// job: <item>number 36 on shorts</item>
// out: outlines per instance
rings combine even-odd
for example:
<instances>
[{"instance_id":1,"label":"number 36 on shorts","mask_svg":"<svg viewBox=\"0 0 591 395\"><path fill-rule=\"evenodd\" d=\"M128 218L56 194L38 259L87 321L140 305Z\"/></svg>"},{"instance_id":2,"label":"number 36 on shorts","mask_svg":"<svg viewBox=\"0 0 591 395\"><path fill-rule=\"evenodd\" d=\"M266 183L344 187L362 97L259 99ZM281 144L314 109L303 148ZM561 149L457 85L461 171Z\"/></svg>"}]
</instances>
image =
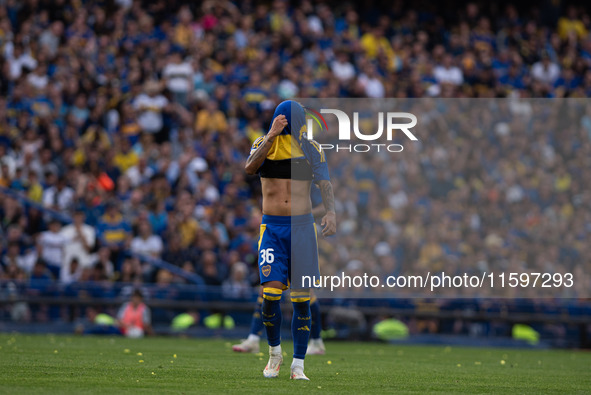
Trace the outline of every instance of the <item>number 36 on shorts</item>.
<instances>
[{"instance_id":1,"label":"number 36 on shorts","mask_svg":"<svg viewBox=\"0 0 591 395\"><path fill-rule=\"evenodd\" d=\"M275 258L273 253L275 249L271 248L266 248L268 249L264 249L260 250L261 260L259 265L261 266L265 264L266 263L273 263Z\"/></svg>"}]
</instances>

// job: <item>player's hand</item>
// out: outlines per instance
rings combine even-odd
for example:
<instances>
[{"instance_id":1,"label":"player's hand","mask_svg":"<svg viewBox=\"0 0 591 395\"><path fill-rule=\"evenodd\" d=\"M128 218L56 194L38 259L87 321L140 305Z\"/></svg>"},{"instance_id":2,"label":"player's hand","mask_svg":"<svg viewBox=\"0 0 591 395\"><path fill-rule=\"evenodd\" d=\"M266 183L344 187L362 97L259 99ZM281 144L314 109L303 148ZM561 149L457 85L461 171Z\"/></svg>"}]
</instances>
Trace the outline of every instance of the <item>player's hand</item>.
<instances>
[{"instance_id":1,"label":"player's hand","mask_svg":"<svg viewBox=\"0 0 591 395\"><path fill-rule=\"evenodd\" d=\"M322 219L321 224L323 227L322 231L322 235L325 237L333 235L336 233L336 215L333 211L326 213Z\"/></svg>"},{"instance_id":2,"label":"player's hand","mask_svg":"<svg viewBox=\"0 0 591 395\"><path fill-rule=\"evenodd\" d=\"M273 138L279 135L287 125L288 123L287 119L286 119L285 115L278 115L273 121L270 131L268 132L268 136L269 138Z\"/></svg>"}]
</instances>

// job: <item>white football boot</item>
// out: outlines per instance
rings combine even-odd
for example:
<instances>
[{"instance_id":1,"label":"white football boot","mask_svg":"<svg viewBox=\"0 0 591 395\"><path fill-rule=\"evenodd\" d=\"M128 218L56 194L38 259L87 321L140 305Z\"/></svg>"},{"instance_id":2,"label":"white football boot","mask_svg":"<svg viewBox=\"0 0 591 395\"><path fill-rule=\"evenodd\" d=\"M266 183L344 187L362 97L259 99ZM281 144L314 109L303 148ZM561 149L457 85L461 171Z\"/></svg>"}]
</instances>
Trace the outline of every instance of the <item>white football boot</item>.
<instances>
[{"instance_id":1,"label":"white football boot","mask_svg":"<svg viewBox=\"0 0 591 395\"><path fill-rule=\"evenodd\" d=\"M310 379L304 374L304 370L303 366L292 363L291 370L291 374L290 379L297 380L305 380L309 381Z\"/></svg>"},{"instance_id":2,"label":"white football boot","mask_svg":"<svg viewBox=\"0 0 591 395\"><path fill-rule=\"evenodd\" d=\"M318 339L311 339L308 345L307 351L306 354L309 355L323 355L326 353L325 346L322 339L320 338Z\"/></svg>"},{"instance_id":3,"label":"white football boot","mask_svg":"<svg viewBox=\"0 0 591 395\"><path fill-rule=\"evenodd\" d=\"M280 346L275 347L269 347L269 360L263 372L264 378L274 378L278 377L278 376L283 359L282 352ZM275 351L272 350L275 348Z\"/></svg>"},{"instance_id":4,"label":"white football boot","mask_svg":"<svg viewBox=\"0 0 591 395\"><path fill-rule=\"evenodd\" d=\"M260 350L260 339L258 338L255 339L249 336L250 337L244 340L240 343L232 346L232 350L236 352L249 353L258 353Z\"/></svg>"}]
</instances>

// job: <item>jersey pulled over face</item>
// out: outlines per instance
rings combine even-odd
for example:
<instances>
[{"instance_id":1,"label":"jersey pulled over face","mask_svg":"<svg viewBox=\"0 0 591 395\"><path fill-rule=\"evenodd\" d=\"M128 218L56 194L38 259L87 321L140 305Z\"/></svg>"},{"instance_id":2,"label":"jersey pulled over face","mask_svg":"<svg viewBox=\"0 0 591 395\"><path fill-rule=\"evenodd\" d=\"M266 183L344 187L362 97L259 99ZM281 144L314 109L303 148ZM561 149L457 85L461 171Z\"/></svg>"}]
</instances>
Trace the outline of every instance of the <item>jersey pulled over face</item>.
<instances>
[{"instance_id":1,"label":"jersey pulled over face","mask_svg":"<svg viewBox=\"0 0 591 395\"><path fill-rule=\"evenodd\" d=\"M290 134L281 134L275 138L264 162L258 170L259 175L263 178L273 178L309 181L313 180L313 174L311 165L306 159L300 146ZM254 143L251 150L251 155L263 141L264 137L259 137Z\"/></svg>"},{"instance_id":2,"label":"jersey pulled over face","mask_svg":"<svg viewBox=\"0 0 591 395\"><path fill-rule=\"evenodd\" d=\"M280 135L275 138L264 162L258 170L259 175L263 178L274 178L310 181L330 180L325 156L317 142L307 138L305 111L301 105L294 101L284 101L276 108L273 119L279 115L285 115L288 123ZM265 137L259 137L253 144L250 154L254 152L262 142Z\"/></svg>"}]
</instances>

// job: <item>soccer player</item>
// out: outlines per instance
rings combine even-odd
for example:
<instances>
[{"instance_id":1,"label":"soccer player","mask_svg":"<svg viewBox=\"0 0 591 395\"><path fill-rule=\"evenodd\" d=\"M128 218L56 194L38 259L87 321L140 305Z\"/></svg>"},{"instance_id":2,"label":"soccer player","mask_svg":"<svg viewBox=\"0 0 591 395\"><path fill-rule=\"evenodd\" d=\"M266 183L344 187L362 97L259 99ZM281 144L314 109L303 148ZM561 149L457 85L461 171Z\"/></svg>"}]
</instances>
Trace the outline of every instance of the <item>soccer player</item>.
<instances>
[{"instance_id":1,"label":"soccer player","mask_svg":"<svg viewBox=\"0 0 591 395\"><path fill-rule=\"evenodd\" d=\"M263 300L263 287L261 287L252 317L250 331L248 337L240 343L232 346L233 351L247 353L258 353L260 349L260 337L263 333L264 327L261 315L261 307ZM320 303L312 291L310 297L311 321L311 327L310 340L306 354L309 355L322 355L326 352L324 343L321 337L321 322ZM322 200L319 187L313 183L311 190L312 213L315 218L321 218L326 212Z\"/></svg>"},{"instance_id":2,"label":"soccer player","mask_svg":"<svg viewBox=\"0 0 591 395\"><path fill-rule=\"evenodd\" d=\"M280 342L280 326L282 321L280 303L281 296L284 290L291 287L291 300L293 305L292 330L294 350L291 374L291 379L308 380L304 372L304 360L310 335L311 318L309 285L303 284L303 276L319 277L317 241L310 194L310 188L313 180L319 187L326 212L321 222L323 236L330 236L336 232L336 220L333 191L324 154L317 143L307 139L306 130L305 111L299 103L292 101L284 101L276 108L272 125L268 133L255 141L245 167L247 174L260 173L263 197L263 214L259 243L259 274L263 288L262 321L266 328L270 358L262 374L268 378L277 377L283 360Z\"/></svg>"}]
</instances>

